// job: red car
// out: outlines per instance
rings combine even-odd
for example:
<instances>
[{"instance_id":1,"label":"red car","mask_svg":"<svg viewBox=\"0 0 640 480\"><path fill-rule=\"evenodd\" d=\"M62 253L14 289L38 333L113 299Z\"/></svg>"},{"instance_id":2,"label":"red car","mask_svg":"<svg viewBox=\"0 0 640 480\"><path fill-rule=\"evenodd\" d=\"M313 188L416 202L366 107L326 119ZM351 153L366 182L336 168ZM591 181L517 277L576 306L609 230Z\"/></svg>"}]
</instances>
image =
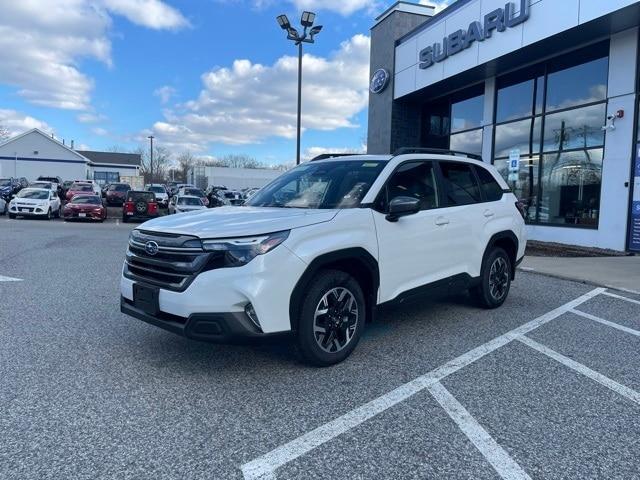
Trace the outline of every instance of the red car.
<instances>
[{"instance_id":1,"label":"red car","mask_svg":"<svg viewBox=\"0 0 640 480\"><path fill-rule=\"evenodd\" d=\"M80 194L73 197L71 201L66 204L63 211L63 216L65 221L74 220L90 220L103 222L107 217L107 210L102 203L101 198L96 195L84 195Z\"/></svg>"},{"instance_id":2,"label":"red car","mask_svg":"<svg viewBox=\"0 0 640 480\"><path fill-rule=\"evenodd\" d=\"M131 189L130 184L120 183L115 183L110 185L106 193L106 199L107 205L115 204L120 205L124 203L127 194Z\"/></svg>"},{"instance_id":3,"label":"red car","mask_svg":"<svg viewBox=\"0 0 640 480\"><path fill-rule=\"evenodd\" d=\"M75 196L80 194L87 195L95 195L93 187L90 183L86 183L74 182L69 188L66 194L66 200L69 201Z\"/></svg>"},{"instance_id":4,"label":"red car","mask_svg":"<svg viewBox=\"0 0 640 480\"><path fill-rule=\"evenodd\" d=\"M159 215L159 207L154 193L146 191L129 191L126 196L126 200L123 204L122 220L124 224L130 220L146 220L158 217Z\"/></svg>"}]
</instances>

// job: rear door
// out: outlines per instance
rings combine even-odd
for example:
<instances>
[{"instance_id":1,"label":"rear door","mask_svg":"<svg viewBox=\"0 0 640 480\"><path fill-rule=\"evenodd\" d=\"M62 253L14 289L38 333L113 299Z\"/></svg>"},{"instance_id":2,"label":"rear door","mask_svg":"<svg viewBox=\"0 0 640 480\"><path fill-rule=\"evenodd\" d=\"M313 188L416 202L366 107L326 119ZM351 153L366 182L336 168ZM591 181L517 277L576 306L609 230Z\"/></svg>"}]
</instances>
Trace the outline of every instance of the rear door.
<instances>
[{"instance_id":1,"label":"rear door","mask_svg":"<svg viewBox=\"0 0 640 480\"><path fill-rule=\"evenodd\" d=\"M380 303L395 299L401 293L432 283L445 277L450 245L446 227L441 211L443 197L439 188L437 169L433 161L411 161L401 164L391 176L377 198L373 212L379 248L380 286ZM412 197L421 200L421 210L416 214L403 217L394 223L386 219L389 202L399 196Z\"/></svg>"},{"instance_id":2,"label":"rear door","mask_svg":"<svg viewBox=\"0 0 640 480\"><path fill-rule=\"evenodd\" d=\"M466 162L446 161L440 161L439 164L443 186L443 190L446 196L443 214L446 218L451 252L449 256L451 263L450 269L451 275L468 273L472 278L480 275L479 267L485 247L482 243L483 229L486 219L484 215L485 206L483 200L481 189L472 165Z\"/></svg>"}]
</instances>

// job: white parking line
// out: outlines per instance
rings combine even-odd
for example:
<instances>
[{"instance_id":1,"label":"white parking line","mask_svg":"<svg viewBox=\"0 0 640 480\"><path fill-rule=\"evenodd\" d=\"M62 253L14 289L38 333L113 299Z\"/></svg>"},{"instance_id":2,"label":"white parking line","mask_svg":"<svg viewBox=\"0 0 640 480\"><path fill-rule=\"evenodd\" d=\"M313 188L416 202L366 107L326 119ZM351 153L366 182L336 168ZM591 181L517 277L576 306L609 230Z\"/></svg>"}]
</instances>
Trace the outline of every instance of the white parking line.
<instances>
[{"instance_id":1,"label":"white parking line","mask_svg":"<svg viewBox=\"0 0 640 480\"><path fill-rule=\"evenodd\" d=\"M22 279L14 278L0 275L0 282L19 282L23 281Z\"/></svg>"},{"instance_id":2,"label":"white parking line","mask_svg":"<svg viewBox=\"0 0 640 480\"><path fill-rule=\"evenodd\" d=\"M614 381L582 364L571 359L525 336L517 339L522 343L553 359L571 369L599 383L613 391L623 396L640 405L640 393Z\"/></svg>"},{"instance_id":3,"label":"white parking line","mask_svg":"<svg viewBox=\"0 0 640 480\"><path fill-rule=\"evenodd\" d=\"M575 314L582 317L615 329L640 337L640 331L629 328L607 320L601 318L582 311L576 310L571 310L571 313Z\"/></svg>"},{"instance_id":4,"label":"white parking line","mask_svg":"<svg viewBox=\"0 0 640 480\"><path fill-rule=\"evenodd\" d=\"M608 296L614 298L622 300L639 305L640 305L640 301L623 296L619 295L609 292L603 292L603 294Z\"/></svg>"},{"instance_id":5,"label":"white parking line","mask_svg":"<svg viewBox=\"0 0 640 480\"><path fill-rule=\"evenodd\" d=\"M442 380L448 376L473 363L503 346L547 323L604 292L605 288L598 288L552 311L482 345L452 360L430 372L411 381L291 441L241 466L245 480L255 480L276 479L275 470L305 454L321 445L352 429L384 411Z\"/></svg>"},{"instance_id":6,"label":"white parking line","mask_svg":"<svg viewBox=\"0 0 640 480\"><path fill-rule=\"evenodd\" d=\"M457 400L441 383L437 382L427 389L467 437L493 467L500 476L506 480L531 480L531 478L508 454L462 405Z\"/></svg>"}]
</instances>

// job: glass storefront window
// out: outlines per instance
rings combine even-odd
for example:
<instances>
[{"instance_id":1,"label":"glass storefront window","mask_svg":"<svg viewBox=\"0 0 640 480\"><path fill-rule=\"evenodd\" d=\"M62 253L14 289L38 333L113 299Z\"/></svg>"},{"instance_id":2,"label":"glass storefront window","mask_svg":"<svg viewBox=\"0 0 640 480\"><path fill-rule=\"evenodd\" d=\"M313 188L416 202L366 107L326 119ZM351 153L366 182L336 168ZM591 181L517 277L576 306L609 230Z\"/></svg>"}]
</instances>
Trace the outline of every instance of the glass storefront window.
<instances>
[{"instance_id":1,"label":"glass storefront window","mask_svg":"<svg viewBox=\"0 0 640 480\"><path fill-rule=\"evenodd\" d=\"M598 59L549 74L547 81L547 99L546 108L547 112L605 100L607 96L608 72L608 57Z\"/></svg>"},{"instance_id":2,"label":"glass storefront window","mask_svg":"<svg viewBox=\"0 0 640 480\"><path fill-rule=\"evenodd\" d=\"M482 126L484 111L484 95L474 97L451 104L451 131L456 132L473 129Z\"/></svg>"},{"instance_id":3,"label":"glass storefront window","mask_svg":"<svg viewBox=\"0 0 640 480\"><path fill-rule=\"evenodd\" d=\"M544 155L541 167L541 199L538 219L539 223L597 227L599 218L602 169L603 149L599 148L549 154Z\"/></svg>"},{"instance_id":4,"label":"glass storefront window","mask_svg":"<svg viewBox=\"0 0 640 480\"><path fill-rule=\"evenodd\" d=\"M497 95L496 122L499 123L531 116L532 112L534 89L534 85L535 81L532 79L527 81L499 89Z\"/></svg>"},{"instance_id":5,"label":"glass storefront window","mask_svg":"<svg viewBox=\"0 0 640 480\"><path fill-rule=\"evenodd\" d=\"M499 172L507 182L516 196L525 206L526 216L526 221L535 222L538 202L538 186L539 156L521 159L518 172L509 172L509 159L496 160L494 165Z\"/></svg>"},{"instance_id":6,"label":"glass storefront window","mask_svg":"<svg viewBox=\"0 0 640 480\"><path fill-rule=\"evenodd\" d=\"M495 140L494 155L496 158L503 157L508 157L512 150L519 150L522 155L527 155L539 153L540 149L541 135L541 117L513 122L496 126L495 131Z\"/></svg>"},{"instance_id":7,"label":"glass storefront window","mask_svg":"<svg viewBox=\"0 0 640 480\"><path fill-rule=\"evenodd\" d=\"M603 104L547 115L545 119L544 136L544 152L582 148L587 148L604 145L605 132L601 129L606 122L606 104Z\"/></svg>"},{"instance_id":8,"label":"glass storefront window","mask_svg":"<svg viewBox=\"0 0 640 480\"><path fill-rule=\"evenodd\" d=\"M474 130L451 135L450 140L450 149L452 150L480 155L482 154L483 136L483 130L481 129Z\"/></svg>"}]
</instances>

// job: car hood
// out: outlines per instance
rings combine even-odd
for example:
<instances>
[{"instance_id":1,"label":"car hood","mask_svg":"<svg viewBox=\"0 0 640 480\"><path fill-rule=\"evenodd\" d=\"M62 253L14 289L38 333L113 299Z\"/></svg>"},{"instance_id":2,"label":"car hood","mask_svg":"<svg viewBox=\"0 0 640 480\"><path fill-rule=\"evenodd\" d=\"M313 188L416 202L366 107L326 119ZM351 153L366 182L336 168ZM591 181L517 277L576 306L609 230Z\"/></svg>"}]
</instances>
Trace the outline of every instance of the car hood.
<instances>
[{"instance_id":1,"label":"car hood","mask_svg":"<svg viewBox=\"0 0 640 480\"><path fill-rule=\"evenodd\" d=\"M50 201L47 199L39 199L23 198L19 198L17 197L14 199L15 203L23 205L39 205L48 203Z\"/></svg>"},{"instance_id":2,"label":"car hood","mask_svg":"<svg viewBox=\"0 0 640 480\"><path fill-rule=\"evenodd\" d=\"M236 236L251 236L303 227L332 220L338 212L337 210L319 210L255 207L222 207L214 209L200 210L179 215L172 215L158 218L145 223L138 228L145 231L192 235L202 238L222 238Z\"/></svg>"}]
</instances>

